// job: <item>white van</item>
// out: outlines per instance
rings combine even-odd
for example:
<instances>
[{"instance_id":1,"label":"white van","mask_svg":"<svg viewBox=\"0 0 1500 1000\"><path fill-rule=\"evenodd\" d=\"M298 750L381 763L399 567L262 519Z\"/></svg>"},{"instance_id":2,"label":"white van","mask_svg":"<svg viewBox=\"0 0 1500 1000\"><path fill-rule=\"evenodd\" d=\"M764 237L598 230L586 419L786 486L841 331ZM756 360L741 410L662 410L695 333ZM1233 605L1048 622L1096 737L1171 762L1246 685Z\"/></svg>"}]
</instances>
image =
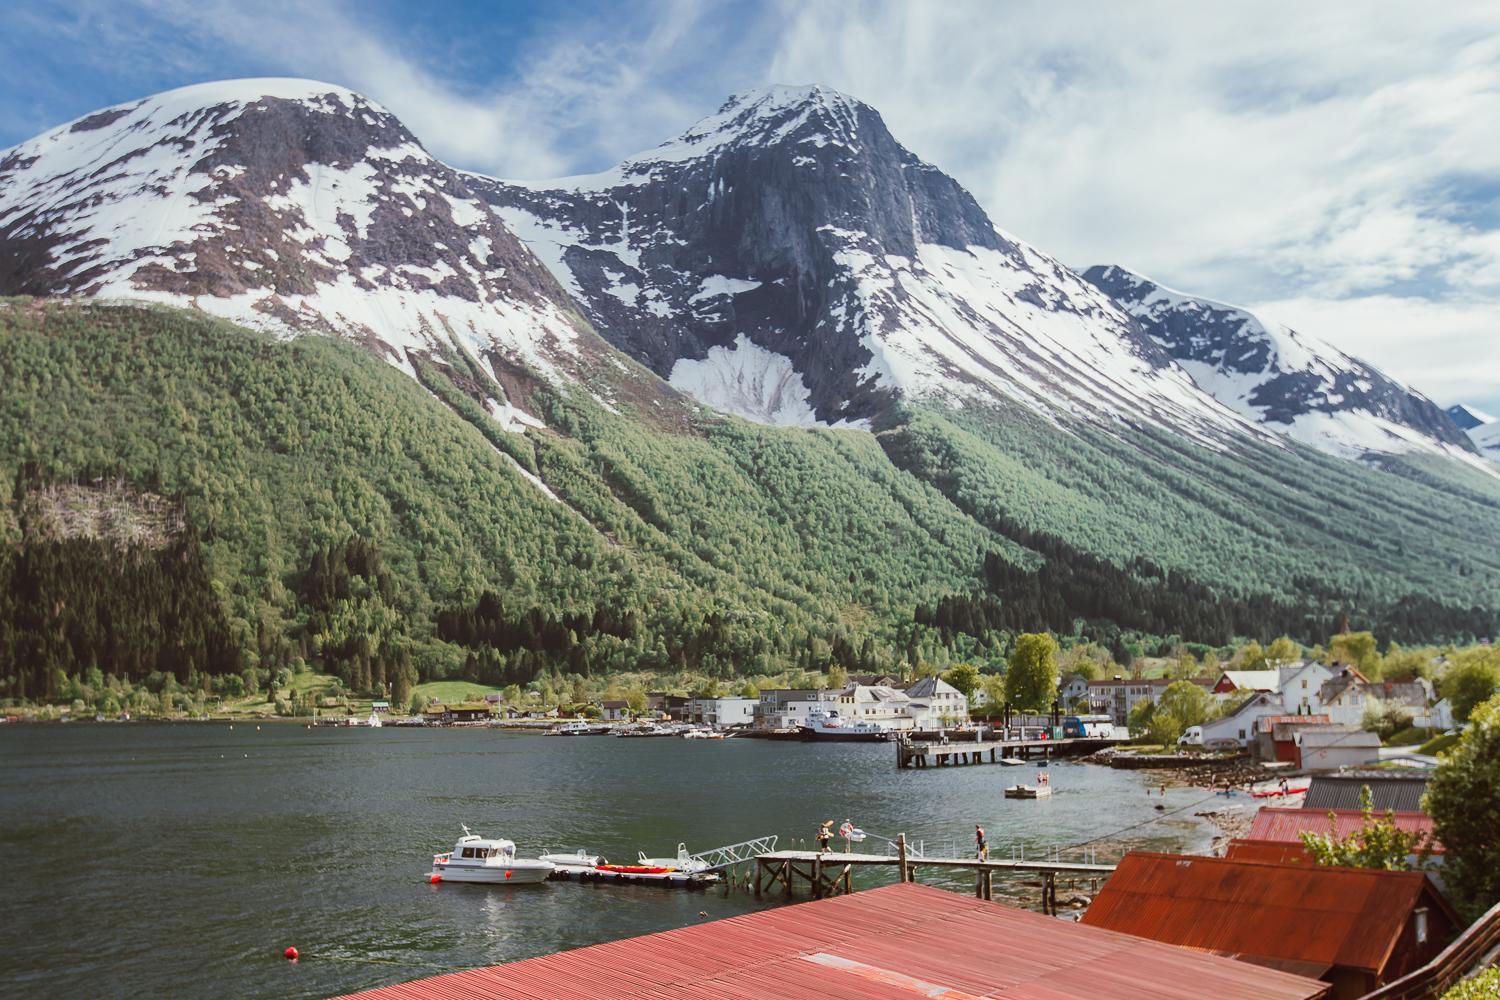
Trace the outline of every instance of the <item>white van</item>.
<instances>
[{"instance_id":1,"label":"white van","mask_svg":"<svg viewBox=\"0 0 1500 1000\"><path fill-rule=\"evenodd\" d=\"M1191 726L1178 738L1177 746L1202 746L1204 741L1203 730L1201 726Z\"/></svg>"}]
</instances>

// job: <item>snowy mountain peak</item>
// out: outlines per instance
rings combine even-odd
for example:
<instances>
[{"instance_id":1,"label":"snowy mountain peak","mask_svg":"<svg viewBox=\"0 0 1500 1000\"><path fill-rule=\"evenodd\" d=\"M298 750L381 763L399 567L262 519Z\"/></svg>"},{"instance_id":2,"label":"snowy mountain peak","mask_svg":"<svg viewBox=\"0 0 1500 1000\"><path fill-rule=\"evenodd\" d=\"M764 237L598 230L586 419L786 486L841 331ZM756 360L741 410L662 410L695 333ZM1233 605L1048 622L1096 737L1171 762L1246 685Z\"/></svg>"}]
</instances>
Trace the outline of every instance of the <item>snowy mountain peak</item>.
<instances>
[{"instance_id":1,"label":"snowy mountain peak","mask_svg":"<svg viewBox=\"0 0 1500 1000\"><path fill-rule=\"evenodd\" d=\"M1472 443L1434 403L1377 369L1325 343L1247 309L1177 291L1121 266L1094 266L1082 275L1121 305L1162 348L1208 392L1246 418L1286 436L1318 448L1355 457L1416 450L1432 450L1472 455Z\"/></svg>"},{"instance_id":2,"label":"snowy mountain peak","mask_svg":"<svg viewBox=\"0 0 1500 1000\"><path fill-rule=\"evenodd\" d=\"M408 350L450 350L457 339L478 355L497 351L549 371L575 353L578 336L564 293L457 172L433 159L399 121L374 102L343 88L304 79L251 79L190 86L92 114L6 151L0 166L0 292L131 297L194 305L227 318L274 330L322 329L360 340L398 365L408 366Z\"/></svg>"},{"instance_id":3,"label":"snowy mountain peak","mask_svg":"<svg viewBox=\"0 0 1500 1000\"><path fill-rule=\"evenodd\" d=\"M954 401L1017 400L1040 411L1173 426L1196 435L1256 432L1203 392L1102 293L1044 254L998 231L972 196L955 181L901 146L873 108L824 87L776 87L740 94L669 142L593 177L515 183L477 177L472 181L574 296L601 335L698 400L765 422L857 423L883 412L895 397L938 397Z\"/></svg>"}]
</instances>

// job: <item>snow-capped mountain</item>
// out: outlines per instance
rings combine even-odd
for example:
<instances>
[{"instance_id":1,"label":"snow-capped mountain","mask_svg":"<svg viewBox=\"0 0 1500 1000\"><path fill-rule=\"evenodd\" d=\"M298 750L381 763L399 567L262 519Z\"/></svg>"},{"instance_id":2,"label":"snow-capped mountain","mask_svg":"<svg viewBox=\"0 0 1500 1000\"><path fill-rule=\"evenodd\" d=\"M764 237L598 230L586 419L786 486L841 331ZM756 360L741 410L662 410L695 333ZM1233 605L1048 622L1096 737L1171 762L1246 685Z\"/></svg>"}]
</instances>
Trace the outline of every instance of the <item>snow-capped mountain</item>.
<instances>
[{"instance_id":1,"label":"snow-capped mountain","mask_svg":"<svg viewBox=\"0 0 1500 1000\"><path fill-rule=\"evenodd\" d=\"M1178 292L1120 266L1093 266L1082 275L1117 302L1138 321L1147 334L1193 376L1197 384L1249 420L1316 448L1356 458L1409 451L1438 451L1472 458L1473 446L1451 417L1427 398L1371 366L1331 346L1246 309Z\"/></svg>"},{"instance_id":2,"label":"snow-capped mountain","mask_svg":"<svg viewBox=\"0 0 1500 1000\"><path fill-rule=\"evenodd\" d=\"M376 104L344 88L304 80L254 79L193 86L97 112L0 154L0 289L7 293L80 294L186 303L234 320L273 330L322 329L359 340L398 365L409 367L408 351L462 346L476 355L499 354L548 373L569 370L587 333L561 289L458 172L433 159L399 121Z\"/></svg>"},{"instance_id":3,"label":"snow-capped mountain","mask_svg":"<svg viewBox=\"0 0 1500 1000\"><path fill-rule=\"evenodd\" d=\"M1052 258L996 229L974 199L955 181L899 145L873 108L822 87L776 87L738 95L676 138L600 174L538 183L469 179L573 294L602 336L702 402L768 423L858 423L880 411L892 396L1018 400L1045 412L1066 411L1112 422L1153 422L1204 437L1255 431L1205 392L1111 300Z\"/></svg>"},{"instance_id":4,"label":"snow-capped mountain","mask_svg":"<svg viewBox=\"0 0 1500 1000\"><path fill-rule=\"evenodd\" d=\"M1464 431L1470 431L1496 421L1495 417L1483 411L1465 404L1456 404L1445 411L1457 426Z\"/></svg>"}]
</instances>

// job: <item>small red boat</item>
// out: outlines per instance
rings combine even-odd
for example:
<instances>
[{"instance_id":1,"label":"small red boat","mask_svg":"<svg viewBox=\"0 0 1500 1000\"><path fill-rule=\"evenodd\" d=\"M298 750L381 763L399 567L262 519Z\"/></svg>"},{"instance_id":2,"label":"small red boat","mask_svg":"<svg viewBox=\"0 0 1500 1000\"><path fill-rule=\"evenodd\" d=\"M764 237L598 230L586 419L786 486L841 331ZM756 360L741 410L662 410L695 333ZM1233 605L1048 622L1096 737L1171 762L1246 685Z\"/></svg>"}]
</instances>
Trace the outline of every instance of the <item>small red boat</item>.
<instances>
[{"instance_id":1,"label":"small red boat","mask_svg":"<svg viewBox=\"0 0 1500 1000\"><path fill-rule=\"evenodd\" d=\"M595 866L595 870L614 873L638 875L659 875L672 873L678 869L666 867L639 865L601 864Z\"/></svg>"}]
</instances>

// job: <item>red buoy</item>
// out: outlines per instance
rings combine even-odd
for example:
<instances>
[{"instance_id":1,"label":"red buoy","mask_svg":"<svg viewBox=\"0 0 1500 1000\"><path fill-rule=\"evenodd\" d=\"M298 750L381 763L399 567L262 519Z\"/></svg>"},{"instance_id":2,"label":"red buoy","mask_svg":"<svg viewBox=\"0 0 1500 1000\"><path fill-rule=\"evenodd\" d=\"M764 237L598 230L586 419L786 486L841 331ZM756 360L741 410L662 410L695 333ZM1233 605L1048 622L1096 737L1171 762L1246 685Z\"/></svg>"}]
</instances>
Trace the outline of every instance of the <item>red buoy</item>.
<instances>
[{"instance_id":1,"label":"red buoy","mask_svg":"<svg viewBox=\"0 0 1500 1000\"><path fill-rule=\"evenodd\" d=\"M430 876L430 884L438 884L441 880L441 875L437 873L432 873Z\"/></svg>"},{"instance_id":2,"label":"red buoy","mask_svg":"<svg viewBox=\"0 0 1500 1000\"><path fill-rule=\"evenodd\" d=\"M297 948L289 945L284 952L284 957L290 961L296 961L300 955Z\"/></svg>"}]
</instances>

